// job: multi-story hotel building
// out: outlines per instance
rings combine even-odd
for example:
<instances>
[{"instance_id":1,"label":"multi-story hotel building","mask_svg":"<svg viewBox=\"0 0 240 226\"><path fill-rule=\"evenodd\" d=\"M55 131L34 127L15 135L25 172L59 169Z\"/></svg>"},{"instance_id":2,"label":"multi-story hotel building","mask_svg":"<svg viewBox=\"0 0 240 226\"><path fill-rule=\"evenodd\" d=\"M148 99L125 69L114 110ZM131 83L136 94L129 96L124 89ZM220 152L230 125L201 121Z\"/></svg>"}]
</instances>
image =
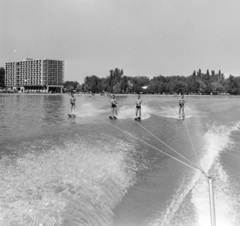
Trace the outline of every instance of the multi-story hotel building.
<instances>
[{"instance_id":1,"label":"multi-story hotel building","mask_svg":"<svg viewBox=\"0 0 240 226\"><path fill-rule=\"evenodd\" d=\"M45 59L35 60L27 58L22 61L14 62L10 62L6 63L5 74L5 85L8 89L17 90L21 92L37 92L35 91L44 92L62 92L64 79L64 61L49 59Z\"/></svg>"}]
</instances>

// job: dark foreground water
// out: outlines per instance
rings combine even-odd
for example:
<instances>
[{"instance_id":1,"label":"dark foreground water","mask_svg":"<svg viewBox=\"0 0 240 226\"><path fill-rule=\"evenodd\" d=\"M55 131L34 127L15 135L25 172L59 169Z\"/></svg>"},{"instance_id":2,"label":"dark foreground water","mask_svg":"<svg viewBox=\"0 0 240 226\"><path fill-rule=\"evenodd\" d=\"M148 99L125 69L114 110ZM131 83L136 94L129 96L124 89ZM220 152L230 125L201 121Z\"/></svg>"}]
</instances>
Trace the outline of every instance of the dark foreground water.
<instances>
[{"instance_id":1,"label":"dark foreground water","mask_svg":"<svg viewBox=\"0 0 240 226\"><path fill-rule=\"evenodd\" d=\"M142 121L138 123L134 121L134 105L136 97L117 97L119 108L118 120L110 120L110 99L105 96L77 96L76 119L68 118L69 108L69 95L0 95L0 225L8 226L54 226L100 225L133 226L210 226L210 216L207 179L203 174L164 154L164 152L188 164L187 160L179 156L176 151L214 177L217 226L238 226L240 221L240 119L240 97L186 97L186 120L178 119L178 97L157 97L143 96Z\"/></svg>"}]
</instances>

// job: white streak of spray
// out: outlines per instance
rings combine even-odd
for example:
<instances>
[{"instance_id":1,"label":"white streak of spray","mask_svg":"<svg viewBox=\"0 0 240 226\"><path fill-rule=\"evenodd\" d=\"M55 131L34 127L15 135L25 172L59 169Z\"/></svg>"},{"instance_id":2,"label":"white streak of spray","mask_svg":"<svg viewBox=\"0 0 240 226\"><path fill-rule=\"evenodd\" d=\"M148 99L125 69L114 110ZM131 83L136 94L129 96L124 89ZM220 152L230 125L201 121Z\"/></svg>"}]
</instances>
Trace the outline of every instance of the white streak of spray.
<instances>
[{"instance_id":1,"label":"white streak of spray","mask_svg":"<svg viewBox=\"0 0 240 226\"><path fill-rule=\"evenodd\" d=\"M212 175L215 180L214 184L215 194L215 199L217 223L218 226L236 226L240 219L237 213L240 209L239 202L240 198L239 195L234 195L234 189L232 182L219 161L220 153L226 150L233 150L234 144L230 137L231 133L240 129L240 122L238 122L233 126L229 127L223 126L212 126L204 136L204 145L203 149L205 152L200 161L204 171ZM199 172L195 172L190 182L187 182L187 178L183 178L180 186L167 209L164 213L160 213L157 219L154 220L148 225L153 226L186 226L184 219L189 218L189 216L184 215L184 209L187 206L193 206L195 214L195 216L191 216L191 223L186 224L189 226L211 226L209 201L208 184L207 178ZM186 197L190 192L191 196L190 203L187 205L183 204ZM175 218L177 212L183 213L182 215Z\"/></svg>"}]
</instances>

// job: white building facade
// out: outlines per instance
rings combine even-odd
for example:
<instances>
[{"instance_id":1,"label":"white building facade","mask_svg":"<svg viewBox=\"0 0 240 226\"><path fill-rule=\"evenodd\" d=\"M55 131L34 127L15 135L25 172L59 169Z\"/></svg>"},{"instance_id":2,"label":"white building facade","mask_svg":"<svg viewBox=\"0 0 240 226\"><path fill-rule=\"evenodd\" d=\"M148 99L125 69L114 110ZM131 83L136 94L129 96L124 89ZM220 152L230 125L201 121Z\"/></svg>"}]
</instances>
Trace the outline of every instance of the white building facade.
<instances>
[{"instance_id":1,"label":"white building facade","mask_svg":"<svg viewBox=\"0 0 240 226\"><path fill-rule=\"evenodd\" d=\"M10 62L6 63L5 74L5 86L7 86L9 90L16 90L20 92L62 92L63 88L64 76L64 61L58 60L49 59L45 59L35 60L27 58L22 61L14 62Z\"/></svg>"}]
</instances>

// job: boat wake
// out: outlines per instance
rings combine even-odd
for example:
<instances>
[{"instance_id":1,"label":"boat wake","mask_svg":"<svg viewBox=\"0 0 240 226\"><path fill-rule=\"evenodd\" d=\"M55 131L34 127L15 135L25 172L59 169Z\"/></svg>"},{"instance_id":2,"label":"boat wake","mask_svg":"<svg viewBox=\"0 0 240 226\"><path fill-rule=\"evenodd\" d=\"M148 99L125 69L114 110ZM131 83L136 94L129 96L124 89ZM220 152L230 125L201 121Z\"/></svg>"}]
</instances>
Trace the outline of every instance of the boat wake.
<instances>
[{"instance_id":1,"label":"boat wake","mask_svg":"<svg viewBox=\"0 0 240 226\"><path fill-rule=\"evenodd\" d=\"M162 110L158 112L156 112L154 113L161 117L177 119L179 118L179 110L178 106L173 107L169 106L162 106ZM198 112L194 110L193 109L191 106L186 106L185 109L185 118L189 118L196 117L198 114Z\"/></svg>"},{"instance_id":2,"label":"boat wake","mask_svg":"<svg viewBox=\"0 0 240 226\"><path fill-rule=\"evenodd\" d=\"M0 171L2 178L0 184L1 195L0 198L0 225L17 225L21 226L58 225L112 225L113 219L113 209L122 199L128 190L135 182L135 172L138 170L137 165L133 157L135 150L130 144L117 139L104 137L100 141L99 136L91 139L93 142L86 141L82 138L78 138L74 141L67 141L61 145L54 145L48 150L41 149L36 152L32 151L33 148L41 146L46 141L31 143L25 142L24 147L31 149L20 157L13 158L6 156L0 160Z\"/></svg>"},{"instance_id":3,"label":"boat wake","mask_svg":"<svg viewBox=\"0 0 240 226\"><path fill-rule=\"evenodd\" d=\"M206 134L205 133L204 140L205 145L203 148L204 154L201 158L200 162L203 169L206 172L214 178L215 207L216 209L216 219L217 225L224 226L226 225L231 226L237 226L240 221L239 213L240 209L240 194L236 192L240 187L228 174L221 161L221 154L225 152L234 150L234 142L231 138L232 133L240 130L240 122L238 122L234 125L229 127L223 126L211 126ZM204 226L211 226L209 201L208 182L207 178L197 171L196 171L190 180L187 178L183 178L179 188L165 212L158 213L158 216L148 225L153 226L197 226L195 225Z\"/></svg>"},{"instance_id":4,"label":"boat wake","mask_svg":"<svg viewBox=\"0 0 240 226\"><path fill-rule=\"evenodd\" d=\"M118 118L123 119L131 119L135 118L135 106L129 106L125 105L120 108L119 107ZM142 105L141 118L143 120L147 119L151 117L151 114L153 111L151 108L146 105Z\"/></svg>"}]
</instances>

